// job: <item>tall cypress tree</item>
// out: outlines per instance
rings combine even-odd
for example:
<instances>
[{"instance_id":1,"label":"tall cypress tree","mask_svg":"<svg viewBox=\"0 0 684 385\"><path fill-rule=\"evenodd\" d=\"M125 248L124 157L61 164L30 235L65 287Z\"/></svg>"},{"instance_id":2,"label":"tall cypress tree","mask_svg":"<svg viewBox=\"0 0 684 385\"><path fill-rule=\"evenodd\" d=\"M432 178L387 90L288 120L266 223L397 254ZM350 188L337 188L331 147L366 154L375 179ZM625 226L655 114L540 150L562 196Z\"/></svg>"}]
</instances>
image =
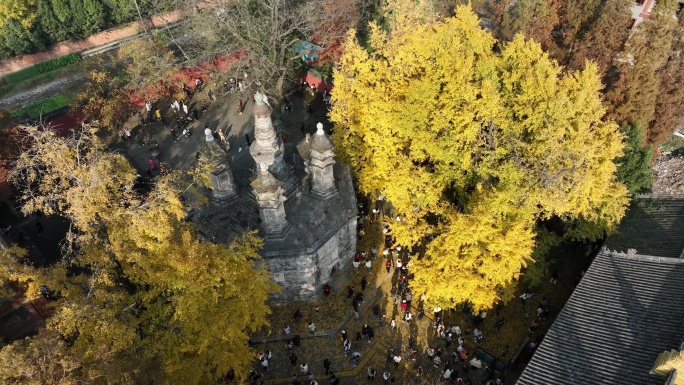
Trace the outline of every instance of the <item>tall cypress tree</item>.
<instances>
[{"instance_id":1,"label":"tall cypress tree","mask_svg":"<svg viewBox=\"0 0 684 385\"><path fill-rule=\"evenodd\" d=\"M628 37L630 28L632 21L630 8L631 0L607 0L602 6L597 20L590 25L588 30L580 39L575 42L569 64L570 68L577 69L583 68L587 59L597 63L603 75L611 65L613 58L621 51Z\"/></svg>"},{"instance_id":2,"label":"tall cypress tree","mask_svg":"<svg viewBox=\"0 0 684 385\"><path fill-rule=\"evenodd\" d=\"M677 28L673 39L671 52L667 62L658 73L660 80L660 91L657 98L655 119L649 127L648 134L648 140L656 145L664 142L684 120L684 81L684 15L679 18L679 24Z\"/></svg>"},{"instance_id":3,"label":"tall cypress tree","mask_svg":"<svg viewBox=\"0 0 684 385\"><path fill-rule=\"evenodd\" d=\"M656 3L650 18L641 23L627 43L626 53L622 67L622 80L616 84L616 88L609 91L606 95L608 101L612 106L609 114L618 122L641 123L649 127L655 116L656 102L661 85L661 80L658 72L667 62L671 49L674 33L677 27L677 20L674 14L678 7L678 0L662 0Z\"/></svg>"},{"instance_id":4,"label":"tall cypress tree","mask_svg":"<svg viewBox=\"0 0 684 385\"><path fill-rule=\"evenodd\" d=\"M545 1L535 0L518 0L515 4L511 6L503 16L500 28L499 33L504 40L512 40L516 34L521 33L527 37L541 44L543 49L548 50L554 44L552 32L559 22L558 11L558 0L549 0Z\"/></svg>"}]
</instances>

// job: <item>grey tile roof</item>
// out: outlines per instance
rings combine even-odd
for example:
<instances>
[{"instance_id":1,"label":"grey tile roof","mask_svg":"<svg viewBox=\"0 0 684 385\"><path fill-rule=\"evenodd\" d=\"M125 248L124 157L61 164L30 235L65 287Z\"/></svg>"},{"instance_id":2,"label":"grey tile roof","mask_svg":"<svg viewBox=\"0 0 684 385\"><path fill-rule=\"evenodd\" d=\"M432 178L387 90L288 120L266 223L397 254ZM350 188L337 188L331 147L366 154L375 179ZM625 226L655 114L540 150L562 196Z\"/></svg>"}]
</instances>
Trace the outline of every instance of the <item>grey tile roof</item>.
<instances>
[{"instance_id":1,"label":"grey tile roof","mask_svg":"<svg viewBox=\"0 0 684 385\"><path fill-rule=\"evenodd\" d=\"M627 252L628 248L635 248L638 254L678 258L684 249L684 196L643 196L633 201L617 232L606 240L605 246L614 251Z\"/></svg>"},{"instance_id":2,"label":"grey tile roof","mask_svg":"<svg viewBox=\"0 0 684 385\"><path fill-rule=\"evenodd\" d=\"M664 385L667 378L648 374L658 354L667 349L678 349L684 337L684 259L663 258L638 255L631 256L603 251L596 258L552 326L518 381L517 385L572 385L615 384Z\"/></svg>"}]
</instances>

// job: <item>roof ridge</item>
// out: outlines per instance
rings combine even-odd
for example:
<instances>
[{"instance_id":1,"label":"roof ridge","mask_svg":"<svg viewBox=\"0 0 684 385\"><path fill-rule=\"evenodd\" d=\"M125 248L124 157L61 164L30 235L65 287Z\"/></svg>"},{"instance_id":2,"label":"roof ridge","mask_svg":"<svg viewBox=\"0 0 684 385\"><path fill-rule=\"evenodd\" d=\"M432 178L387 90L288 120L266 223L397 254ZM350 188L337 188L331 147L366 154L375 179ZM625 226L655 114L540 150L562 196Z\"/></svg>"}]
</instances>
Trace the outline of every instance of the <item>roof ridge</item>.
<instances>
[{"instance_id":1,"label":"roof ridge","mask_svg":"<svg viewBox=\"0 0 684 385\"><path fill-rule=\"evenodd\" d=\"M633 254L616 251L612 251L605 247L598 254L608 257L617 257L625 259L641 261L648 262L663 263L668 264L679 264L684 265L684 258L663 257L639 254Z\"/></svg>"}]
</instances>

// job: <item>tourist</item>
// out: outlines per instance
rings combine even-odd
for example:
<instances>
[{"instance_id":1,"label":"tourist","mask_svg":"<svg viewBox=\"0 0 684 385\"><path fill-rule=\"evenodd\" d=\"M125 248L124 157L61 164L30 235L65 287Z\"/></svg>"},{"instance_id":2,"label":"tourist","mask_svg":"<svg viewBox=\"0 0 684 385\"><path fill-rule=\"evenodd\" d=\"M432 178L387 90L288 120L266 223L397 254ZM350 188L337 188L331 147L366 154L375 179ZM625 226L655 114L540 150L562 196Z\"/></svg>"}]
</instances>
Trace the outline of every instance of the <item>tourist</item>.
<instances>
[{"instance_id":1,"label":"tourist","mask_svg":"<svg viewBox=\"0 0 684 385\"><path fill-rule=\"evenodd\" d=\"M401 356L397 355L396 354L393 358L393 360L396 366L400 366L399 365L402 359Z\"/></svg>"},{"instance_id":2,"label":"tourist","mask_svg":"<svg viewBox=\"0 0 684 385\"><path fill-rule=\"evenodd\" d=\"M349 355L349 354L351 347L351 343L347 338L344 342L344 350L345 356Z\"/></svg>"},{"instance_id":3,"label":"tourist","mask_svg":"<svg viewBox=\"0 0 684 385\"><path fill-rule=\"evenodd\" d=\"M391 376L390 372L386 371L385 371L382 376L383 380L383 384L386 385L389 383L390 382L388 382L391 377Z\"/></svg>"},{"instance_id":4,"label":"tourist","mask_svg":"<svg viewBox=\"0 0 684 385\"><path fill-rule=\"evenodd\" d=\"M352 367L355 368L358 364L361 358L361 354L358 352L354 352L353 354L352 352L351 364L352 362Z\"/></svg>"},{"instance_id":5,"label":"tourist","mask_svg":"<svg viewBox=\"0 0 684 385\"><path fill-rule=\"evenodd\" d=\"M305 362L300 365L300 373L304 374L308 373L308 364Z\"/></svg>"},{"instance_id":6,"label":"tourist","mask_svg":"<svg viewBox=\"0 0 684 385\"><path fill-rule=\"evenodd\" d=\"M437 335L440 338L442 338L444 333L445 327L443 323L440 323L436 329Z\"/></svg>"},{"instance_id":7,"label":"tourist","mask_svg":"<svg viewBox=\"0 0 684 385\"><path fill-rule=\"evenodd\" d=\"M367 370L367 380L372 381L375 379L376 371L373 367L368 367Z\"/></svg>"},{"instance_id":8,"label":"tourist","mask_svg":"<svg viewBox=\"0 0 684 385\"><path fill-rule=\"evenodd\" d=\"M42 234L45 230L43 226L40 222L39 219L35 219L35 225L38 231L38 235L42 235Z\"/></svg>"},{"instance_id":9,"label":"tourist","mask_svg":"<svg viewBox=\"0 0 684 385\"><path fill-rule=\"evenodd\" d=\"M367 258L365 263L365 267L366 267L369 272L371 269L372 264L371 259L369 259Z\"/></svg>"},{"instance_id":10,"label":"tourist","mask_svg":"<svg viewBox=\"0 0 684 385\"><path fill-rule=\"evenodd\" d=\"M323 362L323 365L325 369L325 375L328 375L331 364L331 363L330 359L326 358L325 359Z\"/></svg>"},{"instance_id":11,"label":"tourist","mask_svg":"<svg viewBox=\"0 0 684 385\"><path fill-rule=\"evenodd\" d=\"M244 104L241 98L240 100L239 98L238 103L238 108L239 114L242 114L244 109Z\"/></svg>"},{"instance_id":12,"label":"tourist","mask_svg":"<svg viewBox=\"0 0 684 385\"><path fill-rule=\"evenodd\" d=\"M286 325L283 330L284 330L285 334L288 335L290 334L291 330L290 326L288 325Z\"/></svg>"},{"instance_id":13,"label":"tourist","mask_svg":"<svg viewBox=\"0 0 684 385\"><path fill-rule=\"evenodd\" d=\"M441 364L441 360L440 356L435 356L433 359L434 367L438 369Z\"/></svg>"},{"instance_id":14,"label":"tourist","mask_svg":"<svg viewBox=\"0 0 684 385\"><path fill-rule=\"evenodd\" d=\"M386 268L387 273L389 274L390 272L391 266L392 268L392 263L390 259L389 258L386 262L385 266Z\"/></svg>"},{"instance_id":15,"label":"tourist","mask_svg":"<svg viewBox=\"0 0 684 385\"><path fill-rule=\"evenodd\" d=\"M480 343L482 341L483 337L482 331L479 328L475 328L473 332L473 333L475 340L476 343Z\"/></svg>"},{"instance_id":16,"label":"tourist","mask_svg":"<svg viewBox=\"0 0 684 385\"><path fill-rule=\"evenodd\" d=\"M433 348L427 348L426 353L428 359L432 359L434 356L435 352Z\"/></svg>"},{"instance_id":17,"label":"tourist","mask_svg":"<svg viewBox=\"0 0 684 385\"><path fill-rule=\"evenodd\" d=\"M330 296L332 288L329 284L326 283L323 287L323 293L326 298Z\"/></svg>"},{"instance_id":18,"label":"tourist","mask_svg":"<svg viewBox=\"0 0 684 385\"><path fill-rule=\"evenodd\" d=\"M521 300L521 302L523 306L525 305L527 301L533 297L533 293L524 293L519 297Z\"/></svg>"},{"instance_id":19,"label":"tourist","mask_svg":"<svg viewBox=\"0 0 684 385\"><path fill-rule=\"evenodd\" d=\"M315 332L315 328L316 330L315 324L313 322L309 322L308 327L309 332L310 334L314 334Z\"/></svg>"},{"instance_id":20,"label":"tourist","mask_svg":"<svg viewBox=\"0 0 684 385\"><path fill-rule=\"evenodd\" d=\"M331 373L330 380L330 384L333 385L338 385L340 384L340 380L336 377L334 373Z\"/></svg>"},{"instance_id":21,"label":"tourist","mask_svg":"<svg viewBox=\"0 0 684 385\"><path fill-rule=\"evenodd\" d=\"M150 170L153 171L157 171L157 164L156 160L152 157L150 157L148 162L150 167Z\"/></svg>"},{"instance_id":22,"label":"tourist","mask_svg":"<svg viewBox=\"0 0 684 385\"><path fill-rule=\"evenodd\" d=\"M367 277L363 277L361 281L361 285L362 291L365 291L366 285L367 287L368 282L366 278Z\"/></svg>"},{"instance_id":23,"label":"tourist","mask_svg":"<svg viewBox=\"0 0 684 385\"><path fill-rule=\"evenodd\" d=\"M268 371L268 367L269 363L266 357L261 357L260 360L262 367L262 368L264 371Z\"/></svg>"},{"instance_id":24,"label":"tourist","mask_svg":"<svg viewBox=\"0 0 684 385\"><path fill-rule=\"evenodd\" d=\"M535 332L538 327L538 323L537 320L532 320L530 324L529 330L527 330L531 333Z\"/></svg>"},{"instance_id":25,"label":"tourist","mask_svg":"<svg viewBox=\"0 0 684 385\"><path fill-rule=\"evenodd\" d=\"M355 272L358 272L358 269L360 265L360 257L358 258L355 257L353 261L353 266L355 270ZM358 253L357 254L358 256Z\"/></svg>"},{"instance_id":26,"label":"tourist","mask_svg":"<svg viewBox=\"0 0 684 385\"><path fill-rule=\"evenodd\" d=\"M347 300L348 300L354 296L354 287L350 285L349 287L348 285L348 293L346 299Z\"/></svg>"},{"instance_id":27,"label":"tourist","mask_svg":"<svg viewBox=\"0 0 684 385\"><path fill-rule=\"evenodd\" d=\"M411 312L406 312L406 313L404 317L404 322L409 323L410 323L410 321L412 317L412 316Z\"/></svg>"},{"instance_id":28,"label":"tourist","mask_svg":"<svg viewBox=\"0 0 684 385\"><path fill-rule=\"evenodd\" d=\"M293 367L296 366L296 365L298 358L294 353L295 352L292 352L289 357L290 362Z\"/></svg>"},{"instance_id":29,"label":"tourist","mask_svg":"<svg viewBox=\"0 0 684 385\"><path fill-rule=\"evenodd\" d=\"M287 341L285 347L288 351L291 351L294 345L291 339Z\"/></svg>"}]
</instances>

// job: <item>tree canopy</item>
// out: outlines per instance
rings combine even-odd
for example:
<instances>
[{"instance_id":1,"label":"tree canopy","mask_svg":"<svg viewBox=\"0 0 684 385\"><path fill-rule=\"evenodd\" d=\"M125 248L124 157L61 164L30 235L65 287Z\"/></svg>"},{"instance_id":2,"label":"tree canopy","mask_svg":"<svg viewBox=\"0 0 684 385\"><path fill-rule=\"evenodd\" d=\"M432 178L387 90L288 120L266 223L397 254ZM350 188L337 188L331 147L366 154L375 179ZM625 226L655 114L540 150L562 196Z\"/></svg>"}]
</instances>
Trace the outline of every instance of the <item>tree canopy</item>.
<instances>
[{"instance_id":1,"label":"tree canopy","mask_svg":"<svg viewBox=\"0 0 684 385\"><path fill-rule=\"evenodd\" d=\"M183 220L186 212L181 194L186 178L177 174L158 176L153 190L143 193L135 187L136 173L123 156L105 151L94 127L87 127L72 137L61 138L47 128L26 128L33 146L20 156L13 177L22 186L23 212L28 213L40 210L45 213L58 213L71 219L73 230L68 238L69 246L60 261L47 267L33 268L24 264L19 254L9 251L0 255L5 280L22 283L30 295L37 295L39 286L45 286L57 296L55 317L49 320L47 328L64 341L65 355L77 359L80 379L92 383L115 384L157 381L172 384L202 384L212 382L232 370L239 375L246 374L253 357L246 344L250 333L264 325L269 308L264 304L268 293L276 288L259 259L260 240L250 233L237 238L228 246L201 241L192 225ZM24 356L29 363L42 346L36 346ZM11 379L18 375L2 371L0 378Z\"/></svg>"},{"instance_id":2,"label":"tree canopy","mask_svg":"<svg viewBox=\"0 0 684 385\"><path fill-rule=\"evenodd\" d=\"M616 178L615 158L622 154L623 138L614 123L603 119L605 112L599 96L601 85L596 65L588 64L585 70L561 75L561 69L536 43L519 36L502 46L499 54L494 52L495 39L479 27L477 16L466 6L458 7L454 18L413 17L421 5L410 2L393 1L395 26L387 31L372 23L369 49L364 49L351 34L339 67L335 72L334 107L329 115L336 125L333 136L338 155L353 167L362 193L382 193L395 208L400 219L392 227L399 244L410 245L425 241L425 254L415 262L412 286L417 296L426 295L429 303L447 307L468 300L477 308L485 308L506 297L521 268L533 262L535 226L539 220L555 217L568 221L583 221L577 236L596 239L613 230L625 212L628 191Z\"/></svg>"},{"instance_id":3,"label":"tree canopy","mask_svg":"<svg viewBox=\"0 0 684 385\"><path fill-rule=\"evenodd\" d=\"M653 181L653 172L650 167L653 160L653 148L645 141L645 131L640 124L631 125L624 122L619 129L626 136L626 143L623 155L615 160L618 164L617 177L629 190L631 194L650 189Z\"/></svg>"}]
</instances>

